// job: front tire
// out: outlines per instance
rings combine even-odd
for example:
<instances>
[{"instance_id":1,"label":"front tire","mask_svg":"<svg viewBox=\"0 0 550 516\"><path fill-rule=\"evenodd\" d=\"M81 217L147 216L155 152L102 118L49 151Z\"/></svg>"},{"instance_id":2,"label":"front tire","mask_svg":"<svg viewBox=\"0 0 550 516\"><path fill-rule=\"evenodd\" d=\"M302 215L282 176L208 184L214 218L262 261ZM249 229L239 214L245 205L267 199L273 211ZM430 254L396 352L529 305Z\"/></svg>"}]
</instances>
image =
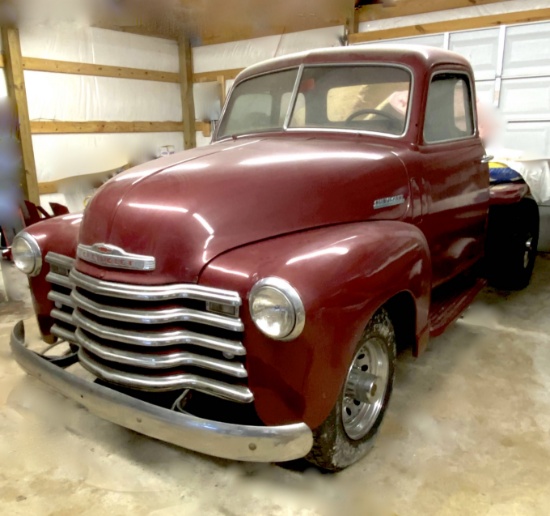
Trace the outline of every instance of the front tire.
<instances>
[{"instance_id":1,"label":"front tire","mask_svg":"<svg viewBox=\"0 0 550 516\"><path fill-rule=\"evenodd\" d=\"M388 405L392 390L395 370L396 340L394 328L386 310L380 309L371 319L359 340L338 400L327 418L314 432L314 445L306 459L325 471L339 471L358 461L370 450Z\"/></svg>"}]
</instances>

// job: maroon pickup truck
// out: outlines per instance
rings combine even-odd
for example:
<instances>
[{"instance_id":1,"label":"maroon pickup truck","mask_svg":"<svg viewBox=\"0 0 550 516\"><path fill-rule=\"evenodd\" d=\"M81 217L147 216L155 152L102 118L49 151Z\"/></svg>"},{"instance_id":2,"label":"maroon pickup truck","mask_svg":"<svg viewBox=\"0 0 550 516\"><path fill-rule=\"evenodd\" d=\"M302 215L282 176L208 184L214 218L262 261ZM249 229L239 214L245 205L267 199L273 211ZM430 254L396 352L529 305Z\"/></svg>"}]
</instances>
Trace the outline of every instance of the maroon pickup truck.
<instances>
[{"instance_id":1,"label":"maroon pickup truck","mask_svg":"<svg viewBox=\"0 0 550 516\"><path fill-rule=\"evenodd\" d=\"M97 192L82 215L67 215L40 222L21 232L12 246L15 262L29 277L38 323L48 350L38 353L26 347L22 322L14 328L10 348L24 370L101 417L150 436L201 452L242 461L285 461L304 457L321 468L338 471L360 459L371 446L391 397L396 352L408 347L418 356L431 337L439 334L460 315L487 280L502 288L521 288L529 283L538 239L538 211L524 184L491 185L485 151L477 130L473 73L468 62L457 54L429 48L349 47L289 55L249 67L238 76L210 145L144 164L113 178Z\"/></svg>"}]
</instances>

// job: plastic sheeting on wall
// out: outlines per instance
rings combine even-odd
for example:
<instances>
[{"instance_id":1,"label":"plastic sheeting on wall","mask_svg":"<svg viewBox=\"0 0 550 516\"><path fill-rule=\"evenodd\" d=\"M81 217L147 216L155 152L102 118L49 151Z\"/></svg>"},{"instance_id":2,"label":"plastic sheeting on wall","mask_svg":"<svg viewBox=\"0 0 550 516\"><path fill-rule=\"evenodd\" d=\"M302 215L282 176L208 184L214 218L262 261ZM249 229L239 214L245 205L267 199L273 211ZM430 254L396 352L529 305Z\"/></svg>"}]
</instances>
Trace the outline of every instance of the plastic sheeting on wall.
<instances>
[{"instance_id":1,"label":"plastic sheeting on wall","mask_svg":"<svg viewBox=\"0 0 550 516\"><path fill-rule=\"evenodd\" d=\"M242 68L255 64L261 61L282 55L316 48L340 46L339 38L343 35L343 26L325 28L299 32L240 41L197 47L193 49L194 71L197 73L215 70Z\"/></svg>"},{"instance_id":2,"label":"plastic sheeting on wall","mask_svg":"<svg viewBox=\"0 0 550 516\"><path fill-rule=\"evenodd\" d=\"M31 120L88 121L182 121L181 93L179 85L174 83L29 71L24 71ZM179 68L178 44L174 41L100 29L70 25L20 27L20 37L23 56L29 57L137 68L171 72L177 72ZM181 132L169 133L93 134L67 134L33 135L33 144L39 182L57 181L66 177L96 173L130 164L137 164L154 158L161 146L172 145L177 152L183 149L183 136ZM70 204L70 198L64 197Z\"/></svg>"},{"instance_id":3,"label":"plastic sheeting on wall","mask_svg":"<svg viewBox=\"0 0 550 516\"><path fill-rule=\"evenodd\" d=\"M40 26L22 27L20 31L22 54L26 57L32 57L137 68L171 72L177 72L179 68L178 46L176 42L160 38L148 37L109 30L71 25L59 25L53 26Z\"/></svg>"},{"instance_id":4,"label":"plastic sheeting on wall","mask_svg":"<svg viewBox=\"0 0 550 516\"><path fill-rule=\"evenodd\" d=\"M5 74L3 70L4 69L0 70L0 98L8 96L7 95L7 87L5 78Z\"/></svg>"},{"instance_id":5,"label":"plastic sheeting on wall","mask_svg":"<svg viewBox=\"0 0 550 516\"><path fill-rule=\"evenodd\" d=\"M86 76L29 71L25 71L25 79L31 120L92 121L182 121L182 110L180 88L178 84L141 80Z\"/></svg>"},{"instance_id":6,"label":"plastic sheeting on wall","mask_svg":"<svg viewBox=\"0 0 550 516\"><path fill-rule=\"evenodd\" d=\"M108 170L112 170L128 164L136 164L154 159L157 151L161 147L169 145L173 146L176 152L183 150L183 133L117 133L115 134L71 134L33 135L33 144L36 163L40 182L54 181L71 176L91 174Z\"/></svg>"}]
</instances>

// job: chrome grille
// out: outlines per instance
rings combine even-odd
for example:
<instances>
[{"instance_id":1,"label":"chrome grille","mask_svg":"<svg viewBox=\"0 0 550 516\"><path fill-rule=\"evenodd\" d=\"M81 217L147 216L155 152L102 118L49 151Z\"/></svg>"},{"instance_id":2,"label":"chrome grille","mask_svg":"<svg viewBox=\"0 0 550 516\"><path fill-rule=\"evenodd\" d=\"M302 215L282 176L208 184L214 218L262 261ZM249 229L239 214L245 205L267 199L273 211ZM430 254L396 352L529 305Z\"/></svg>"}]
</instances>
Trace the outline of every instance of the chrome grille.
<instances>
[{"instance_id":1,"label":"chrome grille","mask_svg":"<svg viewBox=\"0 0 550 516\"><path fill-rule=\"evenodd\" d=\"M243 361L246 351L239 338L244 328L238 315L241 299L237 293L214 288L183 284L160 286L144 286L109 282L90 277L73 269L73 259L50 252L45 258L52 268L46 278L53 287L47 297L57 305L50 314L56 321L52 329L53 334L79 346L79 360L82 366L102 380L132 389L153 392L161 392L191 389L232 401L246 403L253 401L253 396L246 384L247 372ZM224 314L207 311L207 306L223 307Z\"/></svg>"},{"instance_id":2,"label":"chrome grille","mask_svg":"<svg viewBox=\"0 0 550 516\"><path fill-rule=\"evenodd\" d=\"M70 296L72 289L72 285L69 278L70 271L74 264L74 260L68 257L58 254L49 252L46 257L46 261L50 266L50 271L45 279L51 284L51 290L48 294L48 299L54 302L55 306L51 313L52 318L54 318L55 322L51 329L53 335L72 344L77 344L75 334L76 328L73 318L73 312L74 308Z\"/></svg>"}]
</instances>

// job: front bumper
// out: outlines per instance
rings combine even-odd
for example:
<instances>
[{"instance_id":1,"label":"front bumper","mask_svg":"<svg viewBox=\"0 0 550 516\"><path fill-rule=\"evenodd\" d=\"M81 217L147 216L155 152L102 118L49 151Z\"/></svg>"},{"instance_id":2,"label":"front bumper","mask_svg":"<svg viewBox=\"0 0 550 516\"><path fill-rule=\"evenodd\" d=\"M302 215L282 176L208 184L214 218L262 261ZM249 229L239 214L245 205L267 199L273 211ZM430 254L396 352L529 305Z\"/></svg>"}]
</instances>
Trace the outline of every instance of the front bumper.
<instances>
[{"instance_id":1,"label":"front bumper","mask_svg":"<svg viewBox=\"0 0 550 516\"><path fill-rule=\"evenodd\" d=\"M313 442L312 433L309 427L303 423L267 427L230 424L204 419L162 408L121 393L75 375L26 348L24 326L22 320L14 327L10 341L10 346L17 362L27 373L39 379L66 397L72 399L99 417L154 438L205 454L234 460L264 462L281 462L304 457L310 451Z\"/></svg>"}]
</instances>

